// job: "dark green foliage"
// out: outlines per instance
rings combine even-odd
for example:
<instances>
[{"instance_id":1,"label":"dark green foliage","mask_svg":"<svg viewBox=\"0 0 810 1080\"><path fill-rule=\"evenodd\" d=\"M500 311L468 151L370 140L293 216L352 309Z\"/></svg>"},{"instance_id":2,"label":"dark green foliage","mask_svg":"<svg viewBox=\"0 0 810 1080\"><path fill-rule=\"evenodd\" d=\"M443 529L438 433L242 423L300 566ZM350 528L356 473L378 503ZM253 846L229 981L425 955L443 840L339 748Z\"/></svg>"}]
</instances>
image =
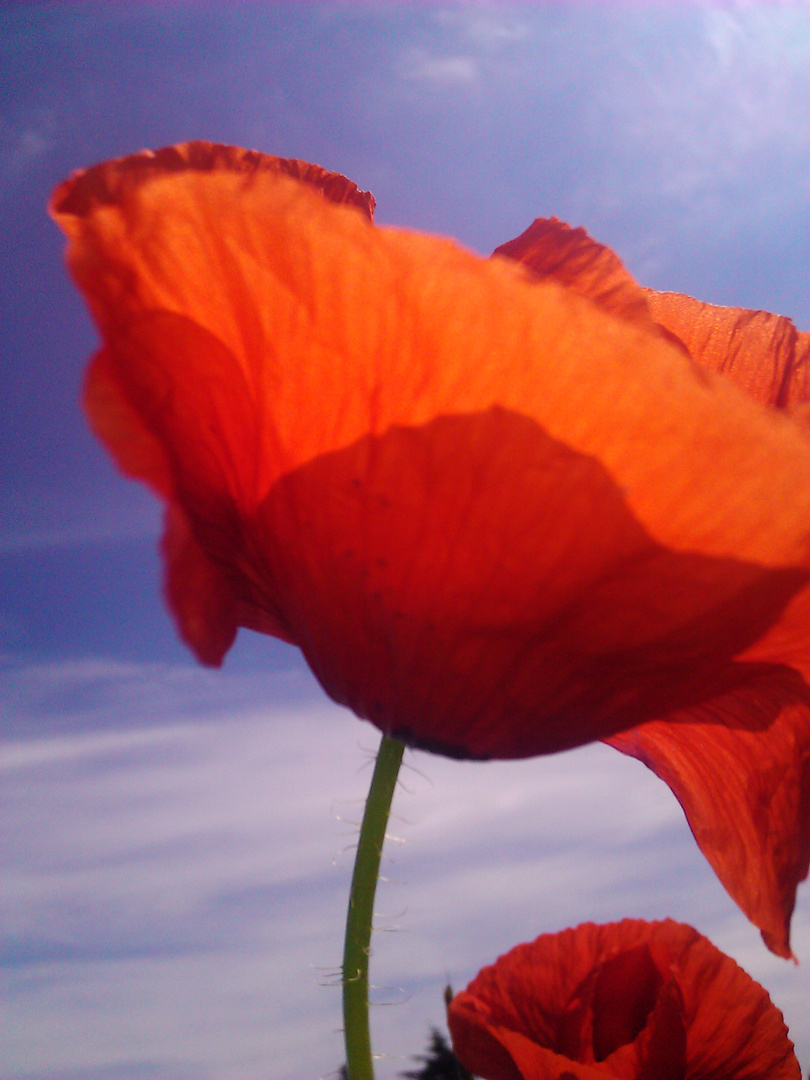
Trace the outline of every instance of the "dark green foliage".
<instances>
[{"instance_id":1,"label":"dark green foliage","mask_svg":"<svg viewBox=\"0 0 810 1080\"><path fill-rule=\"evenodd\" d=\"M438 1029L432 1028L427 1054L414 1056L415 1061L423 1063L422 1068L401 1073L402 1080L474 1080L458 1061L449 1043ZM347 1066L343 1065L335 1074L336 1080L349 1080Z\"/></svg>"},{"instance_id":2,"label":"dark green foliage","mask_svg":"<svg viewBox=\"0 0 810 1080\"><path fill-rule=\"evenodd\" d=\"M400 1073L404 1080L467 1080L469 1075L460 1064L448 1042L438 1029L433 1027L427 1054L415 1056L414 1060L423 1063L423 1068Z\"/></svg>"}]
</instances>

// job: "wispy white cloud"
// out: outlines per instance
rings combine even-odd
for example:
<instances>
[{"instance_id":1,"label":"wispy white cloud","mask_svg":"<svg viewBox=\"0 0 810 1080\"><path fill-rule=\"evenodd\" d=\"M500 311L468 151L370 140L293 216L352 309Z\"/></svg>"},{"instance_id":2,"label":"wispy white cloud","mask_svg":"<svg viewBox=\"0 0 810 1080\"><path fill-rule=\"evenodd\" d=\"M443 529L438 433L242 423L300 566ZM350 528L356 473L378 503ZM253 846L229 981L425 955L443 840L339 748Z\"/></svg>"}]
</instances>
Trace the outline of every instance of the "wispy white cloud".
<instances>
[{"instance_id":1,"label":"wispy white cloud","mask_svg":"<svg viewBox=\"0 0 810 1080\"><path fill-rule=\"evenodd\" d=\"M517 10L487 3L472 3L439 8L428 13L425 37L429 44L407 46L402 54L398 70L399 77L408 82L438 87L473 87L489 81L493 75L497 76L500 64L508 61L514 47L524 43L530 34L529 26Z\"/></svg>"},{"instance_id":2,"label":"wispy white cloud","mask_svg":"<svg viewBox=\"0 0 810 1080\"><path fill-rule=\"evenodd\" d=\"M799 252L795 237L806 229L810 190L810 10L808 3L758 4L741 2L694 5L528 5L468 4L445 7L433 15L433 37L420 46L439 56L468 55L476 64L475 94L455 95L449 105L437 96L428 97L431 124L440 125L439 109L452 109L447 138L460 142L469 160L478 162L475 183L505 215L509 208L517 231L536 215L555 213L620 248L635 274L647 284L701 293L712 253L719 281L708 281L706 299L773 308L807 323L807 302L787 267ZM781 274L758 273L764 251ZM479 221L477 214L458 214L464 229ZM439 175L443 156L438 152L432 165ZM744 249L753 265L734 259ZM492 246L509 234L492 232ZM456 179L463 202L470 192ZM487 172L490 161L497 161L497 171Z\"/></svg>"},{"instance_id":3,"label":"wispy white cloud","mask_svg":"<svg viewBox=\"0 0 810 1080\"><path fill-rule=\"evenodd\" d=\"M678 19L670 8L666 34L655 25L655 13L649 15L648 33L640 47L641 24L625 25L619 19L612 29L613 61L605 70L588 105L589 121L597 147L608 132L613 145L623 149L599 176L583 177L581 188L582 205L625 205L629 191L638 191L644 200L681 205L687 227L702 223L716 231L724 220L734 219L731 228L739 228L739 217L732 213L735 203L751 222L784 211L785 198L807 203L806 167L810 148L810 8L806 3L766 5L743 2L697 6L689 18Z\"/></svg>"},{"instance_id":4,"label":"wispy white cloud","mask_svg":"<svg viewBox=\"0 0 810 1080\"><path fill-rule=\"evenodd\" d=\"M490 2L468 2L438 9L432 15L435 24L480 48L494 49L509 43L525 40L531 32L526 16L531 16L530 9Z\"/></svg>"},{"instance_id":5,"label":"wispy white cloud","mask_svg":"<svg viewBox=\"0 0 810 1080\"><path fill-rule=\"evenodd\" d=\"M0 757L7 848L3 894L8 1026L3 1080L30 1076L153 1080L258 1080L270 1073L279 1080L330 1074L342 1058L336 978L351 860L376 734L295 675L269 679L179 668L86 662L13 670L10 707L26 724ZM516 763L468 764L408 753L398 792L386 855L372 970L379 1005L372 1011L375 1046L386 1055L378 1074L393 1078L424 1045L429 1024L441 1022L443 980L461 985L482 965L517 942L579 921L668 915L696 925L762 980L788 1015L805 1058L810 1050L810 1029L801 1004L808 990L807 971L773 960L707 869L668 790L642 767L601 746L550 758ZM795 948L810 957L810 922L805 901L795 922Z\"/></svg>"},{"instance_id":6,"label":"wispy white cloud","mask_svg":"<svg viewBox=\"0 0 810 1080\"><path fill-rule=\"evenodd\" d=\"M4 499L4 513L0 533L0 555L39 552L113 540L128 540L159 536L162 510L159 503L141 484L117 484L105 490L87 487L80 491L57 488L44 491L35 489L9 493Z\"/></svg>"},{"instance_id":7,"label":"wispy white cloud","mask_svg":"<svg viewBox=\"0 0 810 1080\"><path fill-rule=\"evenodd\" d=\"M435 86L468 85L476 84L479 77L478 65L474 57L459 55L435 55L421 49L415 49L408 52L401 60L400 74L405 80L430 84Z\"/></svg>"},{"instance_id":8,"label":"wispy white cloud","mask_svg":"<svg viewBox=\"0 0 810 1080\"><path fill-rule=\"evenodd\" d=\"M14 116L7 113L5 117L0 117L0 177L5 185L13 183L30 169L38 164L43 157L54 149L58 143L58 114L56 108L30 105L21 110L14 110Z\"/></svg>"},{"instance_id":9,"label":"wispy white cloud","mask_svg":"<svg viewBox=\"0 0 810 1080\"><path fill-rule=\"evenodd\" d=\"M502 54L508 56L515 45L526 41L530 33L528 25L517 12L496 5L475 3L440 9L430 14L434 32L429 47L410 47L403 55L400 67L400 75L407 80L438 85L475 85L491 73L493 60L496 66Z\"/></svg>"}]
</instances>

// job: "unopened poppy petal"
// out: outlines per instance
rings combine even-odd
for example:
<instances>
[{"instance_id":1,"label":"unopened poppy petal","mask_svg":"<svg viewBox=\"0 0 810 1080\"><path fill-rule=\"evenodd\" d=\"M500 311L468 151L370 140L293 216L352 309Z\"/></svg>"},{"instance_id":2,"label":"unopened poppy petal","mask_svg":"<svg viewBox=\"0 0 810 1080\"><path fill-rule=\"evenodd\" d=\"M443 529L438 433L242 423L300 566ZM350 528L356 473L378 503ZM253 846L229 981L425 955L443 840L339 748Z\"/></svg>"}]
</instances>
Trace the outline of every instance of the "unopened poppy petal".
<instances>
[{"instance_id":1,"label":"unopened poppy petal","mask_svg":"<svg viewBox=\"0 0 810 1080\"><path fill-rule=\"evenodd\" d=\"M657 923L626 920L605 926L586 924L518 946L481 972L449 1005L448 1021L455 1052L464 1066L486 1080L692 1080L799 1080L800 1072L782 1017L763 989L695 930L668 920Z\"/></svg>"}]
</instances>

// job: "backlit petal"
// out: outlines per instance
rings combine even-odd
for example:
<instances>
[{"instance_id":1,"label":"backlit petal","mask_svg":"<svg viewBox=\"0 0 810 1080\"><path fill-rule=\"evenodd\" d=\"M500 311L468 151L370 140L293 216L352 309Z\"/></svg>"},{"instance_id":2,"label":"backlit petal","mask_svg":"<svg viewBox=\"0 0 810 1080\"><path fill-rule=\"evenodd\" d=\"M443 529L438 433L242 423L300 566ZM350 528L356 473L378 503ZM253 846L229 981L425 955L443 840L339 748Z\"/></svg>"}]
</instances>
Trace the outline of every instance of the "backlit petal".
<instances>
[{"instance_id":1,"label":"backlit petal","mask_svg":"<svg viewBox=\"0 0 810 1080\"><path fill-rule=\"evenodd\" d=\"M810 698L804 685L786 670L781 681L767 674L760 684L732 692L686 713L644 725L609 739L610 744L644 762L671 787L683 808L697 842L732 897L760 930L767 945L778 955L790 958L789 926L798 884L807 877L810 854Z\"/></svg>"},{"instance_id":2,"label":"backlit petal","mask_svg":"<svg viewBox=\"0 0 810 1080\"><path fill-rule=\"evenodd\" d=\"M512 259L528 267L539 277L553 280L587 297L612 313L651 327L654 323L647 305L645 291L635 281L612 250L593 240L583 228L573 228L555 218L535 220L520 236L496 249L492 254Z\"/></svg>"},{"instance_id":3,"label":"backlit petal","mask_svg":"<svg viewBox=\"0 0 810 1080\"><path fill-rule=\"evenodd\" d=\"M656 291L639 286L612 250L593 240L583 228L574 229L555 218L536 220L522 235L496 249L493 254L508 257L530 268L540 278L560 282L623 318L648 327L657 326L669 340L679 344L699 365L723 374L757 401L793 410L810 402L810 334L798 332L790 319L761 311L712 305L678 293Z\"/></svg>"},{"instance_id":4,"label":"backlit petal","mask_svg":"<svg viewBox=\"0 0 810 1080\"><path fill-rule=\"evenodd\" d=\"M237 624L269 629L299 644L328 692L380 726L418 744L474 756L523 756L589 741L747 682L751 672L734 659L776 622L810 566L810 456L799 434L719 381L698 374L672 344L553 282L534 282L504 260L481 260L446 241L371 227L361 213L328 202L312 185L215 148L185 149L159 168L164 151L89 170L56 192L53 210L71 238L70 263L105 336L104 358L90 369L87 401L94 424L127 471L152 483L180 514L213 570L201 575L202 560L190 560L192 583L183 583L184 559L170 560L168 590L185 637L207 661L219 661ZM134 415L143 427L133 452Z\"/></svg>"},{"instance_id":5,"label":"backlit petal","mask_svg":"<svg viewBox=\"0 0 810 1080\"><path fill-rule=\"evenodd\" d=\"M693 358L703 366L724 374L757 400L767 404L786 407L806 402L810 396L806 335L799 335L790 319L765 312L711 305L681 294L644 290L651 314L658 322L681 340Z\"/></svg>"}]
</instances>

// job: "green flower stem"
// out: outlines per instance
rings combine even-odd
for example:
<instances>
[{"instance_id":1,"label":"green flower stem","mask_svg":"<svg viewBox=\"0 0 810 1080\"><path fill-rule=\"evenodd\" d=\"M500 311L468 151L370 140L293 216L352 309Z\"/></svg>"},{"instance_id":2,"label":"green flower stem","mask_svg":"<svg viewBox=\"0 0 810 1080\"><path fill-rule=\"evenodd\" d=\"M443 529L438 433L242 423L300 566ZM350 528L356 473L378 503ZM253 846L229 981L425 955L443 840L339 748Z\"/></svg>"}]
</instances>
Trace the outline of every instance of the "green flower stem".
<instances>
[{"instance_id":1,"label":"green flower stem","mask_svg":"<svg viewBox=\"0 0 810 1080\"><path fill-rule=\"evenodd\" d=\"M348 1080L374 1080L368 1016L368 969L374 900L388 818L404 748L399 740L383 736L378 753L361 827L349 897L343 963L343 1011Z\"/></svg>"}]
</instances>

